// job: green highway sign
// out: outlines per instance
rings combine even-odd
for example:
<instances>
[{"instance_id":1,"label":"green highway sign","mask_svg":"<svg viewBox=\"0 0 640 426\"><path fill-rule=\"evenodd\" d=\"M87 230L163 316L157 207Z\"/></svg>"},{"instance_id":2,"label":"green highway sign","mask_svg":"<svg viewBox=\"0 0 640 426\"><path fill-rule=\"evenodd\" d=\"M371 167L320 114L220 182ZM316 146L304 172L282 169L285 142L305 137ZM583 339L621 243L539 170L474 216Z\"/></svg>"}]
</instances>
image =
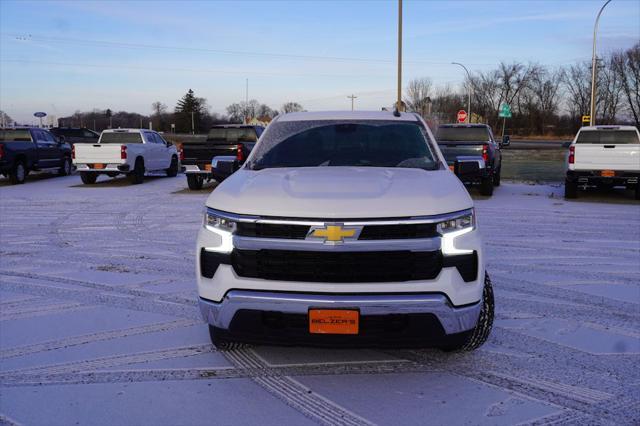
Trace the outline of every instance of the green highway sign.
<instances>
[{"instance_id":1,"label":"green highway sign","mask_svg":"<svg viewBox=\"0 0 640 426\"><path fill-rule=\"evenodd\" d=\"M504 118L511 118L512 116L511 110L509 105L505 103L502 103L499 114L499 117Z\"/></svg>"}]
</instances>

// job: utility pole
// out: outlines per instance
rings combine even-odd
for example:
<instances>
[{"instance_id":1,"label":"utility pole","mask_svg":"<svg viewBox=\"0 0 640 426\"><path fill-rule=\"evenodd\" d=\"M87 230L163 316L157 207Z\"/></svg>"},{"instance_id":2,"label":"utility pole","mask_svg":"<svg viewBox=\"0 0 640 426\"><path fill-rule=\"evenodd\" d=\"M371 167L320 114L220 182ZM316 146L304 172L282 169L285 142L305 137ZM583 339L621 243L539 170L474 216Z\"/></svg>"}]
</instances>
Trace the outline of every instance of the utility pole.
<instances>
[{"instance_id":1,"label":"utility pole","mask_svg":"<svg viewBox=\"0 0 640 426\"><path fill-rule=\"evenodd\" d=\"M467 118L467 123L471 123L471 79L470 74L468 70L463 64L456 62L452 62L452 64L458 65L462 67L465 71L467 75L468 85L468 99Z\"/></svg>"},{"instance_id":2,"label":"utility pole","mask_svg":"<svg viewBox=\"0 0 640 426\"><path fill-rule=\"evenodd\" d=\"M358 97L352 94L351 96L347 96L347 98L351 99L351 111L354 111L354 100Z\"/></svg>"},{"instance_id":3,"label":"utility pole","mask_svg":"<svg viewBox=\"0 0 640 426\"><path fill-rule=\"evenodd\" d=\"M397 68L398 66L397 85L397 98L396 109L398 112L402 111L402 60L402 0L398 0L398 61Z\"/></svg>"},{"instance_id":4,"label":"utility pole","mask_svg":"<svg viewBox=\"0 0 640 426\"><path fill-rule=\"evenodd\" d=\"M192 110L191 115L191 119L192 131L192 135L195 134L195 126L194 117L194 113Z\"/></svg>"},{"instance_id":5,"label":"utility pole","mask_svg":"<svg viewBox=\"0 0 640 426\"><path fill-rule=\"evenodd\" d=\"M596 41L598 26L600 17L604 9L612 0L607 0L601 8L596 18L594 28L593 39L592 62L591 94L590 117L590 127L595 125L595 118L596 110L595 112L596 89L596 71L597 73Z\"/></svg>"}]
</instances>

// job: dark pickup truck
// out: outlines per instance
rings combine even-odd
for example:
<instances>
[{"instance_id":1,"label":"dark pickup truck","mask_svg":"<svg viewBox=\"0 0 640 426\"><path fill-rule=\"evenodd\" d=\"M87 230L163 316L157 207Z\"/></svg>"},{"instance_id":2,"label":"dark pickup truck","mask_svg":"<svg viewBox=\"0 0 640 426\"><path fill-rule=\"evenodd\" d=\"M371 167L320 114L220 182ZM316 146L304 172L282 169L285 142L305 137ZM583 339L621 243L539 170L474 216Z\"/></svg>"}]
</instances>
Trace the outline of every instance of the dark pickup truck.
<instances>
[{"instance_id":1,"label":"dark pickup truck","mask_svg":"<svg viewBox=\"0 0 640 426\"><path fill-rule=\"evenodd\" d=\"M212 126L205 141L188 141L182 143L181 157L182 169L186 175L189 189L196 190L201 189L205 181L215 180L219 182L225 179L241 166L255 145L264 128L260 126L227 124Z\"/></svg>"},{"instance_id":2,"label":"dark pickup truck","mask_svg":"<svg viewBox=\"0 0 640 426\"><path fill-rule=\"evenodd\" d=\"M101 134L87 128L56 127L50 129L51 133L58 137L64 137L65 142L69 143L71 145L78 143L97 143Z\"/></svg>"},{"instance_id":3,"label":"dark pickup truck","mask_svg":"<svg viewBox=\"0 0 640 426\"><path fill-rule=\"evenodd\" d=\"M22 184L30 171L54 171L63 176L70 174L72 169L71 156L71 147L61 138L57 138L47 130L38 128L6 128L0 130L0 173L9 179L12 184Z\"/></svg>"},{"instance_id":4,"label":"dark pickup truck","mask_svg":"<svg viewBox=\"0 0 640 426\"><path fill-rule=\"evenodd\" d=\"M500 185L501 162L502 158L501 150L502 146L506 146L510 144L508 135L502 142L497 143L489 126L485 124L447 124L438 126L436 138L440 149L451 170L465 183L480 184L479 190L482 195L491 196L493 192L493 188Z\"/></svg>"}]
</instances>

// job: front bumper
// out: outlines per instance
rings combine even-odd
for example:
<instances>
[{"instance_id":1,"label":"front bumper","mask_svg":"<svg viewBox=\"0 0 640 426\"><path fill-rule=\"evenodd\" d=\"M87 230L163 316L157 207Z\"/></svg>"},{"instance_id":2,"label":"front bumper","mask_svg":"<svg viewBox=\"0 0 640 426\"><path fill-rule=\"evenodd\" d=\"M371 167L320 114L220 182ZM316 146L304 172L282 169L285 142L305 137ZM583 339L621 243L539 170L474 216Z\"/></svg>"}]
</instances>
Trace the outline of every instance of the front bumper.
<instances>
[{"instance_id":1,"label":"front bumper","mask_svg":"<svg viewBox=\"0 0 640 426\"><path fill-rule=\"evenodd\" d=\"M398 295L386 294L370 295L302 294L298 293L233 290L227 293L221 302L217 303L200 298L199 305L203 319L217 329L230 330L233 319L240 310L251 310L284 314L296 314L307 315L309 308L341 309L348 308L359 310L361 317L388 315L417 314L431 314L436 317L447 335L456 334L473 329L477 323L481 308L481 302L455 308L443 294L414 294Z\"/></svg>"}]
</instances>

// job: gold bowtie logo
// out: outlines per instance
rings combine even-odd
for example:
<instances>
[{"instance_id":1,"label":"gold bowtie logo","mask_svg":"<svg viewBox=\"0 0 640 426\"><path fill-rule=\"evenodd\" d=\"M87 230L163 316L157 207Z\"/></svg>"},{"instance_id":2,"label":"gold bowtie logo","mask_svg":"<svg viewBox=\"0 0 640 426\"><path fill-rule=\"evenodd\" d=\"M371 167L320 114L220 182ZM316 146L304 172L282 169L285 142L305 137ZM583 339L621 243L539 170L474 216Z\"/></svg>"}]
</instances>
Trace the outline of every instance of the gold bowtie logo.
<instances>
[{"instance_id":1,"label":"gold bowtie logo","mask_svg":"<svg viewBox=\"0 0 640 426\"><path fill-rule=\"evenodd\" d=\"M355 238L358 230L357 228L345 228L341 225L338 224L334 225L327 225L323 228L313 229L309 234L310 237L317 238L323 238L325 242L334 243L339 242L343 242L345 238Z\"/></svg>"}]
</instances>

